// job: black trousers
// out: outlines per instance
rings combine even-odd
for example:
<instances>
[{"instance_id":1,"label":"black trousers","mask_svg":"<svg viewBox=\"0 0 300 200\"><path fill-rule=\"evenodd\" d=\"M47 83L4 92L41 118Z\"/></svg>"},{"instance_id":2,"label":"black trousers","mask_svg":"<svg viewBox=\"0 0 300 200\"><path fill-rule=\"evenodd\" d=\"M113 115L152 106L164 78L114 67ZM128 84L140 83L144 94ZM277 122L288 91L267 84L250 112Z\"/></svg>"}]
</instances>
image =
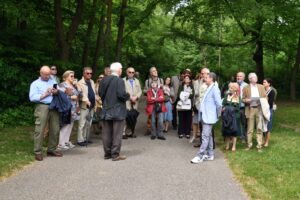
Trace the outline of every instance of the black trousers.
<instances>
[{"instance_id":1,"label":"black trousers","mask_svg":"<svg viewBox=\"0 0 300 200\"><path fill-rule=\"evenodd\" d=\"M174 109L173 107L172 113L173 117L172 124L173 128L177 128L177 108L176 110L177 102L179 101L176 100L173 105Z\"/></svg>"},{"instance_id":2,"label":"black trousers","mask_svg":"<svg viewBox=\"0 0 300 200\"><path fill-rule=\"evenodd\" d=\"M178 135L190 135L192 123L192 110L187 110L189 111L178 111L179 122L178 127Z\"/></svg>"}]
</instances>

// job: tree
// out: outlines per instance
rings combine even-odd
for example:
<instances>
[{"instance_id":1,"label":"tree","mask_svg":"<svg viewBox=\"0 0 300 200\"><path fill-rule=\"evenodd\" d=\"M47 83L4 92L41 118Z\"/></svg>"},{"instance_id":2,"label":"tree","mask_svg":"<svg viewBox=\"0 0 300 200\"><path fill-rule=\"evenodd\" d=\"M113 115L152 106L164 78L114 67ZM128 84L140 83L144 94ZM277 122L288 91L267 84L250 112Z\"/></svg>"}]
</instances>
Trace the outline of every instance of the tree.
<instances>
[{"instance_id":1,"label":"tree","mask_svg":"<svg viewBox=\"0 0 300 200\"><path fill-rule=\"evenodd\" d=\"M125 25L125 15L127 4L127 0L122 0L120 11L120 15L118 25L118 33L117 37L116 52L116 56L115 60L118 61L120 61L122 48L123 38L124 29Z\"/></svg>"},{"instance_id":2,"label":"tree","mask_svg":"<svg viewBox=\"0 0 300 200\"><path fill-rule=\"evenodd\" d=\"M68 61L69 57L70 50L71 44L74 39L77 30L80 22L83 9L83 0L78 0L78 1L75 13L73 17L72 18L70 27L66 34L64 32L63 20L62 13L62 9L61 0L55 0L54 2L55 22L55 27L56 37L59 55L59 58L64 61Z\"/></svg>"}]
</instances>

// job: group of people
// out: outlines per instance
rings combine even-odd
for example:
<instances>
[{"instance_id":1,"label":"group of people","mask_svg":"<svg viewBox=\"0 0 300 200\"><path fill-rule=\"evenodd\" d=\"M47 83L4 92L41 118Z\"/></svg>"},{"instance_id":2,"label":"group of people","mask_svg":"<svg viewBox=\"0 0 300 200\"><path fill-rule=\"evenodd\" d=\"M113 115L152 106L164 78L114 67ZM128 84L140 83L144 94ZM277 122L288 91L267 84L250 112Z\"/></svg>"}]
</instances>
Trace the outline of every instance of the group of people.
<instances>
[{"instance_id":1,"label":"group of people","mask_svg":"<svg viewBox=\"0 0 300 200\"><path fill-rule=\"evenodd\" d=\"M104 154L104 159L111 159L115 161L123 160L127 157L120 154L122 139L136 138L134 127L127 120L130 111L135 111L137 121L138 111L138 102L142 95L146 95L146 114L148 115L146 135L150 135L150 139L166 140L165 134L169 129L171 124L178 134L178 139L187 138L195 147L199 147L199 151L191 161L193 163L199 163L205 160L214 160L214 131L213 126L221 116L222 120L222 133L224 137L226 150L236 151L237 138L240 137L243 143L247 143L247 151L253 147L252 136L256 125L257 148L258 152L269 145L270 133L272 129L272 118L275 105L274 100L277 92L272 86L272 79L265 78L262 85L257 83L257 77L255 73L248 74L249 84L244 81L246 75L242 72L237 72L236 81L231 81L224 93L222 101L216 74L212 72L206 67L201 69L193 80L191 69L182 70L180 74L164 78L159 77L156 66L149 69L149 77L145 82L143 91L137 73L133 67L126 68L126 77L122 78L122 65L118 63L114 63L104 69L104 73L99 75L95 84L92 78L92 69L88 67L83 68L83 78L77 82L74 71L68 70L62 74L63 81L60 83L56 75L57 71L56 67L41 66L40 77L31 84L29 95L30 101L36 104L34 115L35 119L34 148L35 160L43 161L42 147L45 129L49 129L49 136L47 156L62 157L62 151L75 147L70 140L74 121L78 120L77 145L84 146L92 142L89 137L93 116L97 115L100 119L99 125L101 129Z\"/></svg>"}]
</instances>

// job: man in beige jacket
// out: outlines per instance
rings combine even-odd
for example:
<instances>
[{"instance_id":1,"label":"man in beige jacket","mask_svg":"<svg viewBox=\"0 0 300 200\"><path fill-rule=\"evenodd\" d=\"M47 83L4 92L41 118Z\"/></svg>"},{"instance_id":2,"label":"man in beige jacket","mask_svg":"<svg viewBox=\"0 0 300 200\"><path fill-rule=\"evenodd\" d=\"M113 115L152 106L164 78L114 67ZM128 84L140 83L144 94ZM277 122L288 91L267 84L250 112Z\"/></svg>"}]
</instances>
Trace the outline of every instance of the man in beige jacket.
<instances>
[{"instance_id":1,"label":"man in beige jacket","mask_svg":"<svg viewBox=\"0 0 300 200\"><path fill-rule=\"evenodd\" d=\"M263 85L259 84L257 84L257 75L254 73L250 73L248 76L249 81L249 85L245 86L243 90L243 101L245 104L245 113L247 120L248 127L247 132L247 140L248 146L245 150L250 150L251 149L253 145L252 141L252 137L254 129L255 123L256 125L256 129L257 147L258 152L261 152L262 144L262 131L257 125L258 124L261 117L262 113L260 102L260 98L266 98L266 92Z\"/></svg>"},{"instance_id":2,"label":"man in beige jacket","mask_svg":"<svg viewBox=\"0 0 300 200\"><path fill-rule=\"evenodd\" d=\"M126 108L127 110L131 110L133 108L137 110L138 110L138 100L141 96L142 95L142 91L139 80L138 79L134 77L135 73L135 69L131 67L128 67L126 71L127 76L123 78L125 85L126 92L129 93L130 97L131 98L127 101L126 102ZM123 138L125 139L128 137L126 136L135 138L136 136L135 137L134 133L127 133L126 135L126 126L125 126L123 134Z\"/></svg>"},{"instance_id":3,"label":"man in beige jacket","mask_svg":"<svg viewBox=\"0 0 300 200\"><path fill-rule=\"evenodd\" d=\"M96 102L95 85L93 80L91 79L92 75L92 69L89 67L85 67L83 70L83 76L81 80L77 83L77 88L81 94L80 103L80 119L78 125L78 129L77 144L80 146L84 146L88 143L92 143L89 139L90 129L92 122L92 118Z\"/></svg>"}]
</instances>

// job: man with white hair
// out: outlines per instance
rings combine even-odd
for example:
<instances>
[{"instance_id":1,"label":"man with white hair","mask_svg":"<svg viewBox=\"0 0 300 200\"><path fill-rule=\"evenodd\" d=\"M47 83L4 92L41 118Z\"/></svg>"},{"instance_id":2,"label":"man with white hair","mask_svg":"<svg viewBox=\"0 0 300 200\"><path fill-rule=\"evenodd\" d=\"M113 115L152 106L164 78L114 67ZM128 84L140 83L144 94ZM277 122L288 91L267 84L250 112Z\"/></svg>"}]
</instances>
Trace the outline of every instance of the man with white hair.
<instances>
[{"instance_id":1,"label":"man with white hair","mask_svg":"<svg viewBox=\"0 0 300 200\"><path fill-rule=\"evenodd\" d=\"M239 126L240 124L241 137L242 143L246 143L247 139L246 128L247 130L247 123L245 113L245 105L242 101L240 104L240 119ZM240 71L240 72L237 73L236 78L238 84L239 84L240 94L241 100L243 97L243 91L244 87L248 85L244 80L245 78L245 73Z\"/></svg>"},{"instance_id":2,"label":"man with white hair","mask_svg":"<svg viewBox=\"0 0 300 200\"><path fill-rule=\"evenodd\" d=\"M43 161L43 154L42 150L43 140L44 137L43 132L45 128L47 123L49 124L49 135L47 155L50 156L61 157L62 155L61 153L56 151L57 142L59 133L59 115L57 110L50 110L49 107L53 99L53 95L57 94L57 88L56 90L57 83L55 80L50 78L51 74L49 66L42 66L40 70L40 76L38 79L31 83L29 95L30 101L35 103L35 110L34 114L35 118L34 144L35 159L38 161Z\"/></svg>"},{"instance_id":3,"label":"man with white hair","mask_svg":"<svg viewBox=\"0 0 300 200\"><path fill-rule=\"evenodd\" d=\"M138 110L138 101L142 94L142 91L139 80L135 77L135 69L132 67L128 67L126 71L127 76L123 78L125 85L126 92L129 93L130 97L130 98L126 103L126 107L128 111L133 109ZM126 136L134 138L137 136L134 134L134 130L131 130L131 134L126 132L130 130L126 128L126 124L124 130L123 135L123 139L125 139L128 137Z\"/></svg>"},{"instance_id":4,"label":"man with white hair","mask_svg":"<svg viewBox=\"0 0 300 200\"><path fill-rule=\"evenodd\" d=\"M122 135L125 124L125 120L127 112L126 109L126 101L129 101L130 95L126 93L124 80L120 77L122 73L122 64L115 62L117 63L112 63L110 67L112 74L103 78L100 85L99 91L99 95L101 98L103 103L103 107L101 112L102 128L102 137L104 152L104 159L111 159L114 161L125 160L127 157L120 155L120 152L122 140Z\"/></svg>"},{"instance_id":5,"label":"man with white hair","mask_svg":"<svg viewBox=\"0 0 300 200\"><path fill-rule=\"evenodd\" d=\"M260 102L260 98L266 98L266 92L263 85L259 84L257 84L257 79L258 81L257 75L254 73L250 73L248 76L249 81L249 85L245 86L243 90L243 101L245 104L245 113L247 120L248 129L247 130L247 142L248 148L247 146L246 150L250 150L251 149L253 145L252 140L252 136L254 129L255 123L257 131L256 133L257 143L257 148L258 152L261 152L262 144L263 133L261 129L257 127L257 125L262 114L262 112Z\"/></svg>"}]
</instances>

